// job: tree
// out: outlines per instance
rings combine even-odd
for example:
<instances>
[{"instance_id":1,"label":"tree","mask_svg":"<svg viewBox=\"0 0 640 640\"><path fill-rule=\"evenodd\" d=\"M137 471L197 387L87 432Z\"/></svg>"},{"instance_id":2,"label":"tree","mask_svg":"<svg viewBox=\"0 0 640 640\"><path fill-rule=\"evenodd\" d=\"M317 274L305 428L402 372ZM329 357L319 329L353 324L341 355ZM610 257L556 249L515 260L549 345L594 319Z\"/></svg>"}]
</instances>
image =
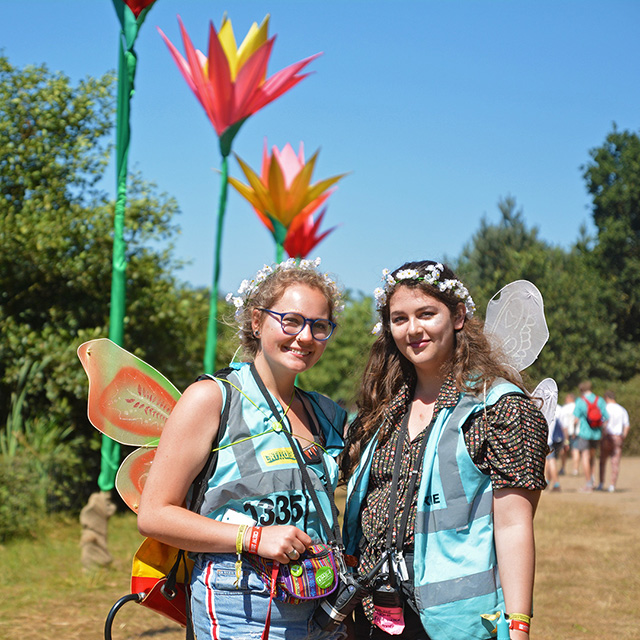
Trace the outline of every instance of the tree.
<instances>
[{"instance_id":1,"label":"tree","mask_svg":"<svg viewBox=\"0 0 640 640\"><path fill-rule=\"evenodd\" d=\"M515 198L507 198L499 202L502 220L493 226L483 219L479 230L464 249L456 265L456 271L473 295L480 314L484 315L489 299L508 283L520 279L532 281L542 293L550 338L539 358L525 373L535 382L545 377L553 377L562 388L573 388L584 377L616 378L626 359L626 351L617 346L603 295L603 282L598 272L593 270L583 251L577 247L569 251L550 245L539 239L537 228L527 228L522 210L516 211Z\"/></svg>"},{"instance_id":2,"label":"tree","mask_svg":"<svg viewBox=\"0 0 640 640\"><path fill-rule=\"evenodd\" d=\"M5 57L0 57L0 426L5 425L11 408L11 399L26 361L40 363L26 382L22 411L24 420L45 419L57 424L72 426L74 435L83 435L86 453L97 471L95 448L98 436L86 419L87 379L74 352L85 339L107 336L111 272L113 203L100 188L100 180L109 157L114 101L112 75L84 80L74 87L63 74L52 74L45 66L14 68ZM171 240L179 228L172 222L179 209L175 201L138 176L132 176L127 212L128 289L129 293L124 346L154 365L182 389L200 373L208 304L208 291L193 289L177 281L173 274L182 266L173 257ZM220 365L231 357L230 344L221 349Z\"/></svg>"},{"instance_id":3,"label":"tree","mask_svg":"<svg viewBox=\"0 0 640 640\"><path fill-rule=\"evenodd\" d=\"M490 224L484 217L481 221L479 230L473 235L471 240L463 249L461 255L455 263L455 270L472 293L478 308L483 315L487 302L497 291L507 284L518 279L526 279L535 283L540 280L546 268L546 263L549 246L538 238L538 228L527 228L522 209L516 211L516 199L509 196L497 202L502 218L498 224Z\"/></svg>"},{"instance_id":4,"label":"tree","mask_svg":"<svg viewBox=\"0 0 640 640\"><path fill-rule=\"evenodd\" d=\"M640 325L638 321L640 314L640 139L636 133L618 130L614 123L613 130L607 137L603 145L590 151L591 161L582 167L587 189L593 198L592 209L594 222L598 230L597 241L592 253L592 265L600 271L608 292L607 300L619 340L629 348L640 342Z\"/></svg>"}]
</instances>

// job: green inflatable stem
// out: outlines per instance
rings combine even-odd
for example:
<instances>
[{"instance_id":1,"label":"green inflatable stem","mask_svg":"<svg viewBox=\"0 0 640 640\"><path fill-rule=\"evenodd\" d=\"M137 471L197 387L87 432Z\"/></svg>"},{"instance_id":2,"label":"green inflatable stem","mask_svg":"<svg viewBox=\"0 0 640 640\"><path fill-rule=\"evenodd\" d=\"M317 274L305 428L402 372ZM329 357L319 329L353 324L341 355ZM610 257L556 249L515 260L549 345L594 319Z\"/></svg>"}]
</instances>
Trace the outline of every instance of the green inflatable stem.
<instances>
[{"instance_id":1,"label":"green inflatable stem","mask_svg":"<svg viewBox=\"0 0 640 640\"><path fill-rule=\"evenodd\" d=\"M125 309L126 305L126 243L124 238L127 191L128 156L130 140L130 104L134 91L134 83L137 61L133 48L139 29L152 5L147 6L136 19L133 13L122 0L112 0L121 25L118 71L118 85L116 127L116 200L115 204L109 332L109 338L115 343L123 347ZM98 485L101 491L111 491L115 486L115 479L120 460L120 444L103 434L101 444L101 463Z\"/></svg>"},{"instance_id":2,"label":"green inflatable stem","mask_svg":"<svg viewBox=\"0 0 640 640\"><path fill-rule=\"evenodd\" d=\"M222 155L221 182L216 231L213 282L210 297L210 306L203 366L205 373L212 374L216 371L215 365L217 346L217 326L219 281L221 268L221 253L224 217L226 209L228 190L228 155Z\"/></svg>"}]
</instances>

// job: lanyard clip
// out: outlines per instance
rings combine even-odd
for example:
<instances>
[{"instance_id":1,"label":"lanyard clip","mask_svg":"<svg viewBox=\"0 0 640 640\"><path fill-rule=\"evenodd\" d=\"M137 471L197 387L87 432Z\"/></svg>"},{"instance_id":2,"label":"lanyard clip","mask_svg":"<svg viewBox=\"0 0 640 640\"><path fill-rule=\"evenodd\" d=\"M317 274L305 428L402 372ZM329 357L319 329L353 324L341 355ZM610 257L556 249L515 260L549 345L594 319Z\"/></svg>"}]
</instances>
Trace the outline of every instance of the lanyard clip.
<instances>
[{"instance_id":1,"label":"lanyard clip","mask_svg":"<svg viewBox=\"0 0 640 640\"><path fill-rule=\"evenodd\" d=\"M404 582L409 580L409 575L405 558L402 551L397 551L393 557L393 566L395 574L399 577L400 580Z\"/></svg>"}]
</instances>

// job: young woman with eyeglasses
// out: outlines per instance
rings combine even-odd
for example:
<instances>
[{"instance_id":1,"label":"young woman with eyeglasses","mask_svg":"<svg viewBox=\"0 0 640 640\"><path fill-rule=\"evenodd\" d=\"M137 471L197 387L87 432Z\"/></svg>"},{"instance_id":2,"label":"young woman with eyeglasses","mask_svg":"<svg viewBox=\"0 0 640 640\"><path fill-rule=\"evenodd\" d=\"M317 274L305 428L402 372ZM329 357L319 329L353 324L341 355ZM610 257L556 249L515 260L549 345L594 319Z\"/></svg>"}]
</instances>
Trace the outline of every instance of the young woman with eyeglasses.
<instances>
[{"instance_id":1,"label":"young woman with eyeglasses","mask_svg":"<svg viewBox=\"0 0 640 640\"><path fill-rule=\"evenodd\" d=\"M246 551L285 565L296 560L313 542L328 541L319 513L308 493L293 447L302 457L325 516L332 526L332 500L339 472L335 457L341 452L346 414L336 403L317 393L305 392L295 387L296 376L310 369L320 359L334 330L340 295L335 283L317 269L319 261L289 261L261 270L252 282L243 281L237 297L229 296L236 307L240 341L250 361L234 365L215 378L197 381L186 390L167 421L142 497L137 522L141 533L190 552L196 563L191 577L193 622L197 640L209 638L261 638L270 607L270 638L341 638L342 628L332 635L321 633L311 620L318 599L291 604L270 599L269 590L247 561ZM209 458L212 448L217 449L217 461L198 514L187 508L189 488Z\"/></svg>"}]
</instances>

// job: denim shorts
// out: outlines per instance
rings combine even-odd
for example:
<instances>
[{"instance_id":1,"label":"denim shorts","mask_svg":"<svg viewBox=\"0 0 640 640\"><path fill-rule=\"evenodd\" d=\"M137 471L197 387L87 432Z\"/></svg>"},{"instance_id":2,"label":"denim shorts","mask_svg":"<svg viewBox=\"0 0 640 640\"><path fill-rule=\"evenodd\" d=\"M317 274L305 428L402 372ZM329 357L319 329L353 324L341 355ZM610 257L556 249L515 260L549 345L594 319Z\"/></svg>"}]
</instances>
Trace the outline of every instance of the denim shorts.
<instances>
[{"instance_id":1,"label":"denim shorts","mask_svg":"<svg viewBox=\"0 0 640 640\"><path fill-rule=\"evenodd\" d=\"M211 640L260 639L265 627L270 597L269 590L247 563L243 562L240 582L236 586L235 554L196 554L191 579L191 603L194 630L197 640ZM283 603L274 599L271 608L270 640L341 640L346 637L344 626L332 633L322 632L311 618L319 601L312 600L296 604Z\"/></svg>"}]
</instances>

